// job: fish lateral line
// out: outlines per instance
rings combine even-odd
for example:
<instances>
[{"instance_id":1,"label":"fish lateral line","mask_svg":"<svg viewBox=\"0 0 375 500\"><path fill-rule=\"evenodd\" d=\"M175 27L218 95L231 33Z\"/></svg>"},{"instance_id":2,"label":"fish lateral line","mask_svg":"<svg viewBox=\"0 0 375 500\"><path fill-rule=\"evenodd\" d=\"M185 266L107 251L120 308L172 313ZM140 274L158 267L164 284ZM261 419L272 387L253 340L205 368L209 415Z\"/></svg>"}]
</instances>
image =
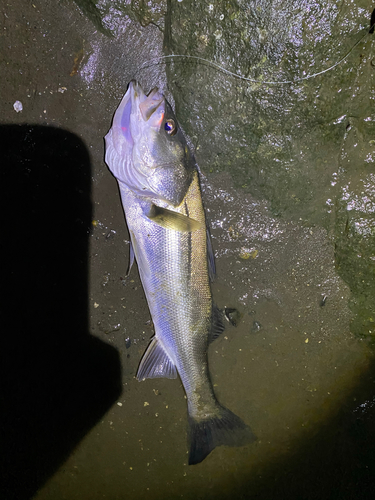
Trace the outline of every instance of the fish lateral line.
<instances>
[{"instance_id":1,"label":"fish lateral line","mask_svg":"<svg viewBox=\"0 0 375 500\"><path fill-rule=\"evenodd\" d=\"M163 95L155 90L146 95L138 82L130 82L128 89L115 113L110 131L106 136L106 153L105 158L109 168L117 179L131 242L130 252L130 266L136 259L140 277L156 332L149 344L137 370L136 379L141 380L148 378L180 378L186 394L191 436L189 463L198 464L216 447L222 445L241 446L254 440L254 436L250 429L241 419L224 407L217 401L210 377L207 353L209 343L222 332L223 326L220 315L214 305L209 280L209 265L214 270L213 253L207 242L208 234L197 166L190 161L182 131L172 135L169 127L157 126L162 105L178 126L175 116L166 99L149 117L147 110ZM143 115L139 106L148 99ZM152 178L145 188L145 177L149 174ZM126 128L125 138L121 126ZM161 165L165 168L152 169Z\"/></svg>"}]
</instances>

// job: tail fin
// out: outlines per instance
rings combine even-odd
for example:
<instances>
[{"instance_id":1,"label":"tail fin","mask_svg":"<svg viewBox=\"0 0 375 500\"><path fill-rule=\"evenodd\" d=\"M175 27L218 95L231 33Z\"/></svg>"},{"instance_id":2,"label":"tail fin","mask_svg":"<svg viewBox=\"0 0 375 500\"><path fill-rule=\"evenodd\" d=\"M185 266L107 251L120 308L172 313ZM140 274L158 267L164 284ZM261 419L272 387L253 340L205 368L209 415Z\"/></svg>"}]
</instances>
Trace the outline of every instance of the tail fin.
<instances>
[{"instance_id":1,"label":"tail fin","mask_svg":"<svg viewBox=\"0 0 375 500\"><path fill-rule=\"evenodd\" d=\"M190 442L189 465L197 464L204 460L209 453L216 447L221 445L236 446L242 446L251 443L257 439L249 427L236 415L226 408L220 405L218 414L206 417L205 419L193 419L189 414L190 436Z\"/></svg>"}]
</instances>

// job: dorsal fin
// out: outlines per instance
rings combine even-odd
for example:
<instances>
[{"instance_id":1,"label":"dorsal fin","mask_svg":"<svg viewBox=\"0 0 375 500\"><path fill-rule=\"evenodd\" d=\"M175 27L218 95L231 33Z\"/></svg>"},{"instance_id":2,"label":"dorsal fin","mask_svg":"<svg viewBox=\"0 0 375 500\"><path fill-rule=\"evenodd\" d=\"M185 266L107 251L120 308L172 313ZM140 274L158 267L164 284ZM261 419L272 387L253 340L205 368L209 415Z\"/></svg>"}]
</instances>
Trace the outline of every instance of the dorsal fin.
<instances>
[{"instance_id":1,"label":"dorsal fin","mask_svg":"<svg viewBox=\"0 0 375 500\"><path fill-rule=\"evenodd\" d=\"M210 281L213 282L215 278L216 274L215 258L214 256L212 244L210 231L208 226L206 227L207 249L207 254L208 270Z\"/></svg>"}]
</instances>

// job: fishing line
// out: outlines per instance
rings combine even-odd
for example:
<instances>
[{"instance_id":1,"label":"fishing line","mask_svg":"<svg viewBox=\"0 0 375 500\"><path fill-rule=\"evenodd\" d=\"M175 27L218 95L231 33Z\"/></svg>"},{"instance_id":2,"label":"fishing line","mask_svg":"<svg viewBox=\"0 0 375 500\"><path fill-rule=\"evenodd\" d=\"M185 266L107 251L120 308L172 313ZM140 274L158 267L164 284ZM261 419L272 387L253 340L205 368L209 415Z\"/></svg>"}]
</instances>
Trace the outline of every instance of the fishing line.
<instances>
[{"instance_id":1,"label":"fishing line","mask_svg":"<svg viewBox=\"0 0 375 500\"><path fill-rule=\"evenodd\" d=\"M332 70L346 60L353 51L364 39L367 35L374 32L375 21L371 17L371 24L370 29L366 30L366 32L350 49L339 61L327 68L319 72L292 80L278 81L265 81L258 79L254 79L242 76L238 74L226 69L222 66L212 61L198 56L178 54L173 54L161 56L146 61L136 70L135 74L144 69L163 63L167 64L168 60L171 60L179 58L189 59L203 62L210 66L215 68L235 78L245 81L258 84L278 85L291 84L317 77Z\"/></svg>"}]
</instances>

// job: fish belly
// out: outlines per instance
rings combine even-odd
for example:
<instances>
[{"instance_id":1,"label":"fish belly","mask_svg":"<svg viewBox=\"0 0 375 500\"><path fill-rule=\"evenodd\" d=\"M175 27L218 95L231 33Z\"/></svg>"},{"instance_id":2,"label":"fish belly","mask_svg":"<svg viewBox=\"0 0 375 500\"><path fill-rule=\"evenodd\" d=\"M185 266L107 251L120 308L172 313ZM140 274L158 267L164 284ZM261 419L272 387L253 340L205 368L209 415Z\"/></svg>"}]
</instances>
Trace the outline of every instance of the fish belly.
<instances>
[{"instance_id":1,"label":"fish belly","mask_svg":"<svg viewBox=\"0 0 375 500\"><path fill-rule=\"evenodd\" d=\"M136 260L155 329L155 335L143 357L137 373L138 380L160 377L174 378L179 374L185 390L188 402L190 446L189 464L200 463L215 447L224 444L235 446L242 445L255 439L251 431L241 419L216 400L209 375L207 354L214 314L209 279L207 255L207 239L205 217L197 175L180 207L164 206L169 210L173 210L202 223L200 229L185 232L166 229L147 217L153 200L139 197L126 188L121 188L122 200Z\"/></svg>"}]
</instances>

